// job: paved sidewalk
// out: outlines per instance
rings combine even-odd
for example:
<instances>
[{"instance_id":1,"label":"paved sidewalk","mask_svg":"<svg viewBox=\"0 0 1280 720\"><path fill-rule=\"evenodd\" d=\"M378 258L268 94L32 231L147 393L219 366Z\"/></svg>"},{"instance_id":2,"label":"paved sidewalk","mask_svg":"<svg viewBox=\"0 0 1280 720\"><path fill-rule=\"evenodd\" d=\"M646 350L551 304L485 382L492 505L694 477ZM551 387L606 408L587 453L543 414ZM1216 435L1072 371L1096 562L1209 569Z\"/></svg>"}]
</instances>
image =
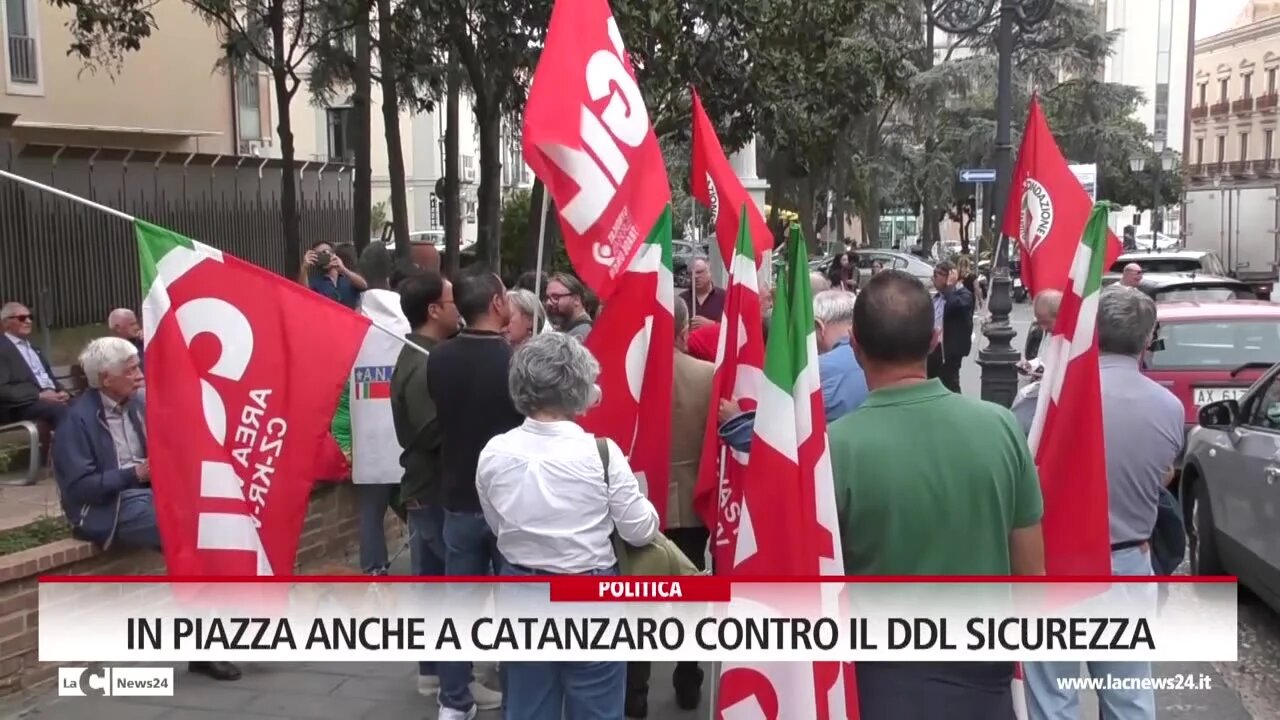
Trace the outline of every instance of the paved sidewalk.
<instances>
[{"instance_id":1,"label":"paved sidewalk","mask_svg":"<svg viewBox=\"0 0 1280 720\"><path fill-rule=\"evenodd\" d=\"M253 663L242 666L243 678L235 682L220 682L185 672L185 664L176 669L174 697L138 698L58 698L53 684L21 705L0 706L0 718L56 720L257 720L288 718L299 720L434 720L437 716L436 700L420 697L416 691L415 666L408 663ZM659 664L654 668L649 717L658 720L693 720L706 717L705 688L703 710L690 712L677 710L669 681L673 664ZM499 712L481 712L476 720L500 720Z\"/></svg>"}]
</instances>

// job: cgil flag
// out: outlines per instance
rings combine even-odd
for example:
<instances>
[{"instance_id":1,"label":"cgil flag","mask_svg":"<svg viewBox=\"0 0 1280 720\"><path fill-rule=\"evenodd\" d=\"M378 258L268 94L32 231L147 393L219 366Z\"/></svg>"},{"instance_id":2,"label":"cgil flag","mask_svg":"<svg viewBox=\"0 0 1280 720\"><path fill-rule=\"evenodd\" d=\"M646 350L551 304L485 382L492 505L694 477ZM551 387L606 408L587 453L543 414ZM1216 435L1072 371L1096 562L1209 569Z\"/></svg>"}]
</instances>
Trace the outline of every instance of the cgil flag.
<instances>
[{"instance_id":1,"label":"cgil flag","mask_svg":"<svg viewBox=\"0 0 1280 720\"><path fill-rule=\"evenodd\" d=\"M674 357L674 283L672 274L670 188L662 156L617 26L606 0L556 0L526 107L523 141L527 161L556 201L568 254L578 275L599 295L605 306L585 344L600 362L601 402L579 420L588 432L614 440L623 450L664 522L668 497L672 369Z\"/></svg>"},{"instance_id":2,"label":"cgil flag","mask_svg":"<svg viewBox=\"0 0 1280 720\"><path fill-rule=\"evenodd\" d=\"M773 236L766 221L729 162L696 90L691 90L693 105L690 181L690 194L711 212L722 259L734 257L736 242L743 227L748 228L748 236L752 245L755 268L760 268L766 256L773 249Z\"/></svg>"},{"instance_id":3,"label":"cgil flag","mask_svg":"<svg viewBox=\"0 0 1280 720\"><path fill-rule=\"evenodd\" d=\"M674 354L674 279L672 270L671 213L666 210L618 284L614 297L603 309L585 343L602 366L598 381L602 401L578 420L584 429L598 436L612 438L629 458L630 465L657 511L661 523L665 525L670 473L672 393Z\"/></svg>"},{"instance_id":4,"label":"cgil flag","mask_svg":"<svg viewBox=\"0 0 1280 720\"><path fill-rule=\"evenodd\" d=\"M1065 160L1048 125L1037 98L1032 97L1022 142L1013 174L1011 188L1004 216L1002 233L1018 239L1021 262L1020 278L1031 295L1047 289L1064 290L1093 201ZM1106 230L1103 252L1107 268L1121 255L1121 243L1110 231Z\"/></svg>"},{"instance_id":5,"label":"cgil flag","mask_svg":"<svg viewBox=\"0 0 1280 720\"><path fill-rule=\"evenodd\" d=\"M748 467L743 479L738 536L728 575L843 575L843 565L821 387L805 239L794 225L786 248L788 263L777 287ZM720 717L790 717L818 719L859 718L855 692L845 686L853 683L853 673L838 663L724 663L717 702ZM838 597L823 595L814 599L833 610ZM828 593L828 589L815 587L813 593Z\"/></svg>"},{"instance_id":6,"label":"cgil flag","mask_svg":"<svg viewBox=\"0 0 1280 720\"><path fill-rule=\"evenodd\" d=\"M536 67L524 113L523 144L525 160L551 193L560 216L566 250L578 275L604 301L608 301L635 256L659 222L670 199L670 188L660 148L608 0L555 0L544 48Z\"/></svg>"},{"instance_id":7,"label":"cgil flag","mask_svg":"<svg viewBox=\"0 0 1280 720\"><path fill-rule=\"evenodd\" d=\"M1039 473L1044 501L1043 529L1047 575L1088 575L1103 576L1111 574L1108 500L1096 323L1101 280L1108 254L1107 203L1099 203L1093 210L1077 247L1055 325L1040 354L1045 366L1029 440Z\"/></svg>"},{"instance_id":8,"label":"cgil flag","mask_svg":"<svg viewBox=\"0 0 1280 720\"><path fill-rule=\"evenodd\" d=\"M143 319L148 367L147 424L156 513L168 570L170 575L290 575L314 479L322 470L322 450L333 442L327 433L340 395L371 321L288 280L158 226L136 220L144 298Z\"/></svg>"},{"instance_id":9,"label":"cgil flag","mask_svg":"<svg viewBox=\"0 0 1280 720\"><path fill-rule=\"evenodd\" d=\"M745 207L741 210L737 243L731 258L729 283L723 319L719 326L719 339L711 397L712 410L708 415L693 507L711 531L711 547L715 567L732 567L740 514L742 485L748 464L748 456L728 447L719 436L719 419L716 411L723 400L736 400L744 411L756 411L763 377L764 351L762 314L756 258Z\"/></svg>"}]
</instances>

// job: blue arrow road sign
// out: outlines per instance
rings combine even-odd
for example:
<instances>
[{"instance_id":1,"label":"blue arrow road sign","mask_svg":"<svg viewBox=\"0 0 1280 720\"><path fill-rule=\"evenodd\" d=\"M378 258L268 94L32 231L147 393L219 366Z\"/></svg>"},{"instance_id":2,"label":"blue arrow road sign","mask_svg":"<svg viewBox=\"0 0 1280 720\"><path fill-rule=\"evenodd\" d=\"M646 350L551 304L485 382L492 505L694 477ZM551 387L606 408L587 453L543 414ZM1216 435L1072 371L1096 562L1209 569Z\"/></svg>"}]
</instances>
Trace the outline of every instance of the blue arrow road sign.
<instances>
[{"instance_id":1,"label":"blue arrow road sign","mask_svg":"<svg viewBox=\"0 0 1280 720\"><path fill-rule=\"evenodd\" d=\"M964 169L960 170L959 175L961 182L972 183L990 183L995 182L997 174L995 169L982 169Z\"/></svg>"}]
</instances>

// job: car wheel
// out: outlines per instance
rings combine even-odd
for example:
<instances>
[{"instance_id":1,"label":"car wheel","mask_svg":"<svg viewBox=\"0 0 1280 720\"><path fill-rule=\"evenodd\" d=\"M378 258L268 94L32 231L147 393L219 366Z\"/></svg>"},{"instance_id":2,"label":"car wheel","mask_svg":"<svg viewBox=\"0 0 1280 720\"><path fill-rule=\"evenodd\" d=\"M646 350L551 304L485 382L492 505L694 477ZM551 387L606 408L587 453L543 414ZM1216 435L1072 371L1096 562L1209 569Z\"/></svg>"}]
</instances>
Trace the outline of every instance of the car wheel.
<instances>
[{"instance_id":1,"label":"car wheel","mask_svg":"<svg viewBox=\"0 0 1280 720\"><path fill-rule=\"evenodd\" d=\"M1202 478L1196 478L1192 489L1194 494L1189 537L1191 562L1191 574L1196 575L1222 575L1226 573L1218 553L1215 528L1206 485Z\"/></svg>"}]
</instances>

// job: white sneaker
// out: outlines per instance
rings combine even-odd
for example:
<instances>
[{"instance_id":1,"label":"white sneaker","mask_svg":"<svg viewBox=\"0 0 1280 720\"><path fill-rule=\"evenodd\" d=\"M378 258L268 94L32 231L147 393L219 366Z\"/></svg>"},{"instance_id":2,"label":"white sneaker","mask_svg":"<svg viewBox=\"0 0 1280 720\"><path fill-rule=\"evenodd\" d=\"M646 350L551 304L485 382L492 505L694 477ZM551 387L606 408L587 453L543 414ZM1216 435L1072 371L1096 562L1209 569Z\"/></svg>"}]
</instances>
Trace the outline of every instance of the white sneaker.
<instances>
[{"instance_id":1,"label":"white sneaker","mask_svg":"<svg viewBox=\"0 0 1280 720\"><path fill-rule=\"evenodd\" d=\"M473 681L469 684L469 688L478 709L483 710L487 710L500 709L503 697L501 692L489 688L477 681ZM441 720L444 720L443 715Z\"/></svg>"},{"instance_id":2,"label":"white sneaker","mask_svg":"<svg viewBox=\"0 0 1280 720\"><path fill-rule=\"evenodd\" d=\"M466 711L451 709L452 708L439 707L438 720L475 720L477 713L477 706L473 705L470 709Z\"/></svg>"},{"instance_id":3,"label":"white sneaker","mask_svg":"<svg viewBox=\"0 0 1280 720\"><path fill-rule=\"evenodd\" d=\"M439 692L440 684L438 676L432 675L417 675L417 691L420 695L428 697L434 696Z\"/></svg>"}]
</instances>

